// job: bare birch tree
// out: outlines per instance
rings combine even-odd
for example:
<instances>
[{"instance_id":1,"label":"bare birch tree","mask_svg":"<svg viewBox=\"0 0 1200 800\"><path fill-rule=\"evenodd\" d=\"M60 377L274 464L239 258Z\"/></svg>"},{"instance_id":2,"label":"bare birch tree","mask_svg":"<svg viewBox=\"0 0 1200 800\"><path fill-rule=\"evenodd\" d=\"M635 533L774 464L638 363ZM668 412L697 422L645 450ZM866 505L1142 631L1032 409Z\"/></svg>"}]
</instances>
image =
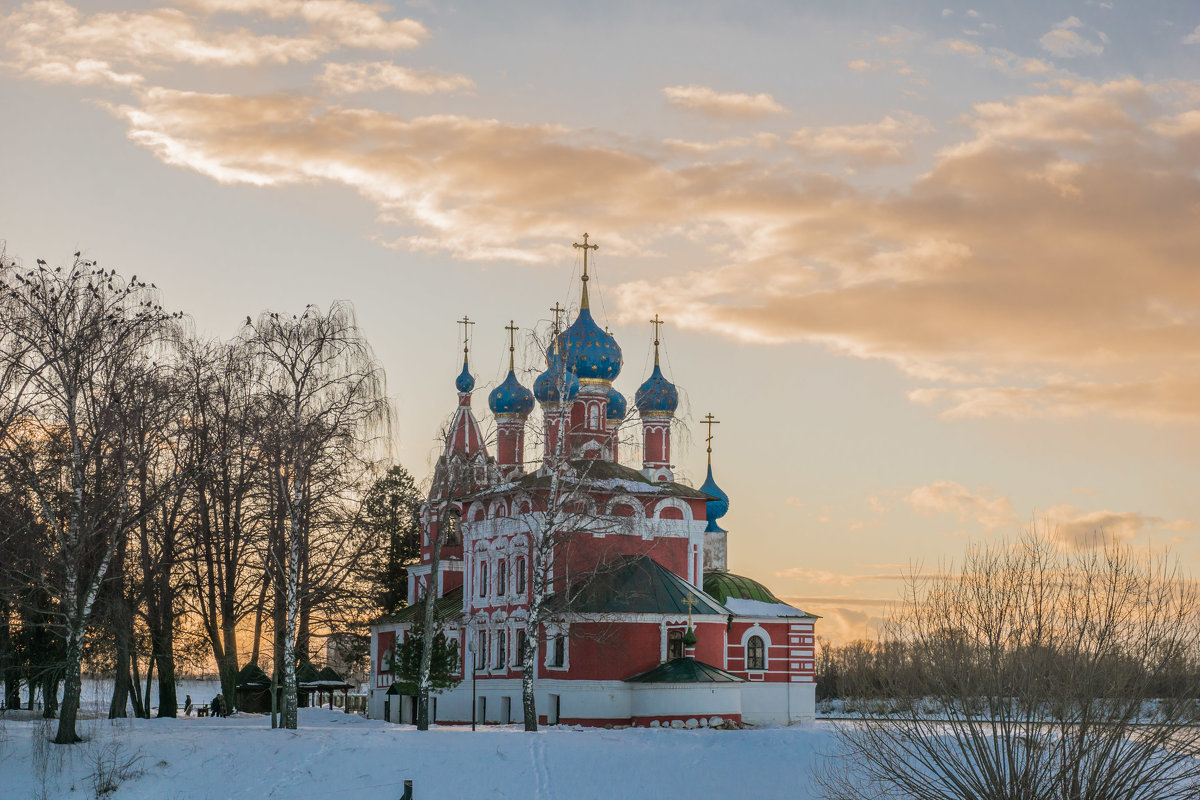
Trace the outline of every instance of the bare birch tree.
<instances>
[{"instance_id":1,"label":"bare birch tree","mask_svg":"<svg viewBox=\"0 0 1200 800\"><path fill-rule=\"evenodd\" d=\"M828 759L819 780L825 797L833 799L906 798L925 800L1170 800L1196 797L1200 784L1200 686L1196 664L1200 647L1200 596L1195 585L1166 557L1144 557L1116 542L1081 552L1065 551L1051 536L1030 534L1011 547L1004 544L970 549L961 569L926 580L911 580L904 601L886 624L884 637L903 654L903 664L862 704L864 723L836 728L841 751Z\"/></svg>"},{"instance_id":2,"label":"bare birch tree","mask_svg":"<svg viewBox=\"0 0 1200 800\"><path fill-rule=\"evenodd\" d=\"M277 448L281 458L275 480L287 515L286 539L276 565L285 600L282 658L283 692L282 728L297 728L296 644L301 606L301 570L316 479L322 460L349 466L370 459L377 444L376 433L389 419L383 371L358 327L350 305L337 302L326 312L309 305L299 317L266 312L247 328L247 340L264 366L264 398L268 424L262 432L267 446Z\"/></svg>"},{"instance_id":3,"label":"bare birch tree","mask_svg":"<svg viewBox=\"0 0 1200 800\"><path fill-rule=\"evenodd\" d=\"M128 406L136 402L136 374L147 374L161 368L151 360L151 350L161 341L172 317L157 304L155 288L133 277L127 281L77 256L69 268L49 268L40 261L36 269L24 270L10 261L0 262L0 360L0 392L0 456L22 480L21 488L33 498L51 532L51 561L43 578L54 603L55 624L65 643L64 696L55 743L77 742L76 721L80 698L83 648L97 595L118 547L148 507L138 507L132 486L141 465L140 456L129 444ZM56 464L52 482L38 465Z\"/></svg>"}]
</instances>

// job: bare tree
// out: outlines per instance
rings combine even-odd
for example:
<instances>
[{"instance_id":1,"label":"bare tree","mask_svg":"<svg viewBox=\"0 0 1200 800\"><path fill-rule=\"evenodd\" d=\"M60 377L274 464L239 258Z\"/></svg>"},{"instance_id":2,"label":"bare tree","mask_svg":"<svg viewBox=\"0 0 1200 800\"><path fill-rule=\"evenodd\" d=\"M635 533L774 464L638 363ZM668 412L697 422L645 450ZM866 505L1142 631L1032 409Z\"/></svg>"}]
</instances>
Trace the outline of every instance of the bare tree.
<instances>
[{"instance_id":1,"label":"bare tree","mask_svg":"<svg viewBox=\"0 0 1200 800\"><path fill-rule=\"evenodd\" d=\"M190 520L184 532L189 591L185 594L187 606L197 614L203 625L221 681L223 695L233 701L239 666L238 628L253 613L261 623L265 595L267 567L263 554L266 530L264 485L269 479L257 432L264 420L261 398L261 369L245 342L221 343L188 338L180 342L178 375L187 406L183 433L195 464L202 465L188 498Z\"/></svg>"},{"instance_id":2,"label":"bare tree","mask_svg":"<svg viewBox=\"0 0 1200 800\"><path fill-rule=\"evenodd\" d=\"M302 569L321 464L341 464L345 470L371 459L377 442L375 434L389 418L383 372L358 328L350 305L336 302L325 312L311 305L298 317L266 312L247 329L247 340L264 367L264 396L268 424L263 432L265 443L279 453L278 473L274 476L287 518L286 538L276 566L285 599L282 663L284 683L282 727L297 728L296 644L301 608Z\"/></svg>"},{"instance_id":3,"label":"bare tree","mask_svg":"<svg viewBox=\"0 0 1200 800\"><path fill-rule=\"evenodd\" d=\"M864 723L836 728L841 752L827 760L819 781L827 798L1013 799L1058 798L1065 800L1168 800L1195 796L1200 787L1200 690L1196 666L1200 643L1200 600L1196 585L1165 557L1142 557L1117 542L1081 552L1063 550L1051 535L1029 533L1012 547L1004 544L971 548L961 569L925 580L911 579L905 599L886 624L884 638L903 652L903 662L862 706Z\"/></svg>"},{"instance_id":4,"label":"bare tree","mask_svg":"<svg viewBox=\"0 0 1200 800\"><path fill-rule=\"evenodd\" d=\"M10 261L0 262L0 360L0 392L0 455L34 501L51 532L51 561L43 577L54 604L55 624L66 644L64 697L55 742L77 742L76 721L80 697L83 648L96 599L116 551L141 515L149 513L155 500L140 508L132 486L142 465L140 454L130 446L129 408L136 403L138 381L160 368L150 357L172 319L157 303L155 288L133 277L128 281L77 256L70 268L22 270ZM48 481L43 467L49 462L57 467Z\"/></svg>"}]
</instances>

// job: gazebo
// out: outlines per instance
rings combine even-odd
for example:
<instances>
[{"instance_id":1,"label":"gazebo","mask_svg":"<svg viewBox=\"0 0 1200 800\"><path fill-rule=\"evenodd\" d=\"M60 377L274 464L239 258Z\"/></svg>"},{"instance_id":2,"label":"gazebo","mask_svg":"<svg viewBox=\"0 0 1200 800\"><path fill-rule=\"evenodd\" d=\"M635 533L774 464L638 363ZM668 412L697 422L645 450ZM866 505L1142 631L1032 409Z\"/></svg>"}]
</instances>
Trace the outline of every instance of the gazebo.
<instances>
[{"instance_id":1,"label":"gazebo","mask_svg":"<svg viewBox=\"0 0 1200 800\"><path fill-rule=\"evenodd\" d=\"M316 680L314 685L318 695L318 701L317 706L321 704L321 698L323 694L328 693L330 709L334 708L334 693L340 690L343 694L343 708L347 708L348 691L354 687L342 678L332 667L326 666L317 673Z\"/></svg>"},{"instance_id":2,"label":"gazebo","mask_svg":"<svg viewBox=\"0 0 1200 800\"><path fill-rule=\"evenodd\" d=\"M236 691L237 708L242 711L259 713L271 711L271 680L256 663L252 662L245 665L239 672L237 682L235 687Z\"/></svg>"}]
</instances>

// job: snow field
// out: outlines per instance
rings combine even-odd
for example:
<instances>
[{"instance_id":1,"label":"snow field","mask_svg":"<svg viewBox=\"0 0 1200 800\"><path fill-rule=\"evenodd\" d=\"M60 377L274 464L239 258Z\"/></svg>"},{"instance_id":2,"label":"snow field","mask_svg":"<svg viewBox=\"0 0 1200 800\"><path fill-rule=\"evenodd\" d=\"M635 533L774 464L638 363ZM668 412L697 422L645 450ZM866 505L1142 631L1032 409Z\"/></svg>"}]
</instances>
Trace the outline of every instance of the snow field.
<instances>
[{"instance_id":1,"label":"snow field","mask_svg":"<svg viewBox=\"0 0 1200 800\"><path fill-rule=\"evenodd\" d=\"M404 779L413 779L415 800L442 798L662 798L681 795L814 799L809 775L818 752L833 750L832 723L735 731L551 729L528 735L517 726L435 727L429 732L325 709L300 709L300 731L270 730L268 716L244 715L222 719L86 720L79 727L89 741L68 749L44 743L54 730L39 720L0 721L0 782L5 800L32 798L83 798L95 796L92 774L136 760L110 797L116 800L263 800L267 798L393 800L401 796Z\"/></svg>"}]
</instances>

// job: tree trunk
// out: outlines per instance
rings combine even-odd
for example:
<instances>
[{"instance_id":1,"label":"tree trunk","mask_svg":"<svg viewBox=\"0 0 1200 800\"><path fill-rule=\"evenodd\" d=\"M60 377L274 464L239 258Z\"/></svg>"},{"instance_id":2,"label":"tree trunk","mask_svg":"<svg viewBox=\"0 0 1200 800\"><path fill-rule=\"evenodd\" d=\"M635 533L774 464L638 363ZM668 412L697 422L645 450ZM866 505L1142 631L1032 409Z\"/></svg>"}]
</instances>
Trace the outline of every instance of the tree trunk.
<instances>
[{"instance_id":1,"label":"tree trunk","mask_svg":"<svg viewBox=\"0 0 1200 800\"><path fill-rule=\"evenodd\" d=\"M117 599L113 609L113 622L115 637L115 672L114 687L108 714L109 719L126 718L131 685L135 680L131 680L131 668L136 670L136 665L131 664L131 620L126 619L124 603Z\"/></svg>"},{"instance_id":2,"label":"tree trunk","mask_svg":"<svg viewBox=\"0 0 1200 800\"><path fill-rule=\"evenodd\" d=\"M152 648L158 669L159 702L157 716L173 718L177 716L178 703L173 652L173 630L170 624L163 625L161 618L151 633Z\"/></svg>"},{"instance_id":3,"label":"tree trunk","mask_svg":"<svg viewBox=\"0 0 1200 800\"><path fill-rule=\"evenodd\" d=\"M80 630L73 629L69 631L67 643L64 694L55 741L58 744L74 744L80 740L76 732L76 722L80 703L81 687L82 637ZM49 718L53 716L51 710L57 703L57 681L49 674L44 681L44 717Z\"/></svg>"}]
</instances>

